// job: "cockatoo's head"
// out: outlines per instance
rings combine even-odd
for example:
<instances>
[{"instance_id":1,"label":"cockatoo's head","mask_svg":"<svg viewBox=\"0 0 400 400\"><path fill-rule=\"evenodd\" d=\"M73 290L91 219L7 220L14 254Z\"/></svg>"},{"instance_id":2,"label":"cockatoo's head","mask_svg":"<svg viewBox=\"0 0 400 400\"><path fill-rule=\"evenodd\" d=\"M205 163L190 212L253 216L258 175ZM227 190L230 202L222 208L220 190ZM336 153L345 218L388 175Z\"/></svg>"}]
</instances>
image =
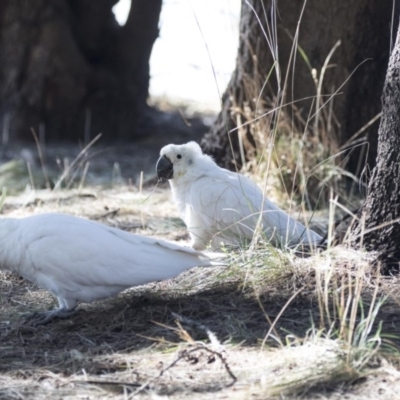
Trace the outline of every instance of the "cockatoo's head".
<instances>
[{"instance_id":1,"label":"cockatoo's head","mask_svg":"<svg viewBox=\"0 0 400 400\"><path fill-rule=\"evenodd\" d=\"M202 153L200 146L196 142L192 141L185 144L179 145L170 144L162 148L160 152L160 157L157 162L156 169L158 178L162 180L169 180L178 178L194 171L193 167L197 166L200 161L206 161L214 163L210 157Z\"/></svg>"}]
</instances>

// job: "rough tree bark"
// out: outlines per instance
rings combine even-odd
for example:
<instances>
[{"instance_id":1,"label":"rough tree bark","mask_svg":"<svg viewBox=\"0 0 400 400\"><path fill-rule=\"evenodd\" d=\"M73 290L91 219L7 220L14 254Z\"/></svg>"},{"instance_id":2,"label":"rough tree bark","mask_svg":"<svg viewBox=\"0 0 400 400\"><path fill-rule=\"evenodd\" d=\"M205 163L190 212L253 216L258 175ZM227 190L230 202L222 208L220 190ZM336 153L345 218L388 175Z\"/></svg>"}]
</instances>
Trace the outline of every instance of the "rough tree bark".
<instances>
[{"instance_id":1,"label":"rough tree bark","mask_svg":"<svg viewBox=\"0 0 400 400\"><path fill-rule=\"evenodd\" d=\"M139 118L146 106L149 82L149 58L153 44L158 35L158 23L162 0L132 0L131 10L126 24L121 28L117 23L111 8L118 0L62 0L54 1L38 0L34 2L27 0L0 0L0 129L2 142L32 138L31 127L45 131L46 139L84 139L84 130L88 139L90 125L91 137L100 132L107 138L128 138L136 135Z\"/></svg>"},{"instance_id":2,"label":"rough tree bark","mask_svg":"<svg viewBox=\"0 0 400 400\"><path fill-rule=\"evenodd\" d=\"M339 146L343 145L361 128L380 112L380 100L390 49L393 0L309 0L305 3L301 1L283 0L243 0L240 24L240 41L236 67L223 98L223 109L211 131L203 138L202 148L214 157L223 166L232 169L234 165L227 132L237 127L237 111L247 109L248 114L254 116L255 100L260 93L267 104L273 104L272 93L279 93L275 70L270 76L267 87L262 86L271 72L274 60L263 31L269 36L274 23L272 10L276 9L277 37L277 51L281 71L279 85L283 89L286 73L288 78L284 104L295 100L296 110L304 121L309 117L313 99L298 101L316 95L316 84L310 69L315 68L318 79L330 51L340 41L330 60L323 79L322 94L326 95L334 92L354 73L333 101L333 114L335 118L330 120L333 127L329 132L328 124L317 126L335 136ZM374 166L376 155L376 134L378 122L369 127L362 135L367 137L369 144L368 162ZM301 18L298 43L307 58L296 52L294 65L288 68L295 33ZM354 150L348 165L349 170L355 172L359 164L360 151L360 146ZM235 153L234 158L240 163L237 132L230 135ZM242 133L251 149L253 133L249 124ZM293 115L293 109L287 109L289 115Z\"/></svg>"},{"instance_id":3,"label":"rough tree bark","mask_svg":"<svg viewBox=\"0 0 400 400\"><path fill-rule=\"evenodd\" d=\"M362 246L370 250L378 251L378 259L384 266L387 271L395 266L399 271L400 253L400 128L400 26L399 28L396 43L390 58L382 96L382 114L378 136L378 150L377 163L372 173L368 188L366 200L359 214L359 220L355 221L352 230L352 241L354 246L358 247Z\"/></svg>"}]
</instances>

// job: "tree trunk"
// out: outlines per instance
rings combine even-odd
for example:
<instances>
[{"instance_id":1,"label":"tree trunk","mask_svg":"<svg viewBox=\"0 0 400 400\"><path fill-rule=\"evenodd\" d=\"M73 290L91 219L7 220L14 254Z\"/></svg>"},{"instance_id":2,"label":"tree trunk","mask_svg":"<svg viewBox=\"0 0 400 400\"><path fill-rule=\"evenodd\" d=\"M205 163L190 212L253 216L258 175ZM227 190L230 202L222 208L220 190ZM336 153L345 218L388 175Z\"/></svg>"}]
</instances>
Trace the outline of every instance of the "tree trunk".
<instances>
[{"instance_id":1,"label":"tree trunk","mask_svg":"<svg viewBox=\"0 0 400 400\"><path fill-rule=\"evenodd\" d=\"M0 130L2 143L32 138L31 127L40 132L47 140L66 139L81 139L87 141L101 131L106 138L129 138L138 134L139 117L146 108L149 82L149 58L153 44L158 35L158 23L162 0L133 0L127 23L121 28L117 23L111 9L118 0L60 0L56 1L0 0Z\"/></svg>"},{"instance_id":2,"label":"tree trunk","mask_svg":"<svg viewBox=\"0 0 400 400\"><path fill-rule=\"evenodd\" d=\"M399 28L396 43L390 58L382 98L382 114L378 136L378 150L377 163L375 167L368 187L367 198L359 215L360 219L353 224L352 235L353 244L357 247L361 246L378 252L378 260L385 264L385 270L394 266L399 270L400 252L400 134L400 26Z\"/></svg>"},{"instance_id":3,"label":"tree trunk","mask_svg":"<svg viewBox=\"0 0 400 400\"><path fill-rule=\"evenodd\" d=\"M211 132L204 137L202 144L204 150L215 157L218 163L230 169L234 168L235 161L241 166L238 136L237 131L231 132L239 123L248 122L277 106L280 102L291 105L280 110L280 121L283 117L283 110L287 117L287 134L306 130L325 145L334 139L334 150L339 151L342 146L346 147L365 136L369 145L353 148L347 167L352 172L360 172L360 162L366 160L374 166L376 155L376 134L378 123L374 123L355 139L351 137L380 112L380 98L390 51L392 7L392 0L308 0L303 11L304 2L288 0L243 0L240 24L240 42L235 70L223 98L223 107ZM261 130L264 137L277 133L271 131L278 114L273 114L264 124L249 124L239 130L240 137L244 142L245 152L250 160L257 142L263 142L257 137L257 130ZM337 95L318 113L317 108L329 99L329 95L337 91ZM297 27L299 28L298 50L292 52ZM322 80L320 97L316 98L320 79ZM286 131L280 123L277 132ZM306 125L309 116L315 116ZM328 58L329 53L334 49L333 54ZM231 146L235 152L232 158ZM275 23L277 40L274 32ZM274 64L280 68L273 69Z\"/></svg>"}]
</instances>

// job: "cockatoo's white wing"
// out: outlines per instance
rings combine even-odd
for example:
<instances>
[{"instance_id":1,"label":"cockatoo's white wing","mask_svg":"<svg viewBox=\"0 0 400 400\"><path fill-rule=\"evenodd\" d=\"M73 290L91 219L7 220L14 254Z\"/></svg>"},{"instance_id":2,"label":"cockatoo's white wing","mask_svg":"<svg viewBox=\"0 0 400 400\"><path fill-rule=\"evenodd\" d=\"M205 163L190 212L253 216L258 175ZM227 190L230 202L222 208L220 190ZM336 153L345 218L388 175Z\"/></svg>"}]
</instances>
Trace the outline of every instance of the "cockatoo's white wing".
<instances>
[{"instance_id":1,"label":"cockatoo's white wing","mask_svg":"<svg viewBox=\"0 0 400 400\"><path fill-rule=\"evenodd\" d=\"M307 230L305 226L294 219L264 196L258 186L244 175L234 173L224 169L220 169L215 176L204 176L192 183L188 200L187 218L195 229L195 225L208 227L217 242L219 237L225 239L229 242L243 242L251 240L261 215L261 228L266 238L276 245L297 244L301 242L308 243L308 238L310 234L313 243L321 239L315 232Z\"/></svg>"},{"instance_id":2,"label":"cockatoo's white wing","mask_svg":"<svg viewBox=\"0 0 400 400\"><path fill-rule=\"evenodd\" d=\"M253 199L255 208L259 206L259 210L262 215L264 233L275 242L281 245L296 245L301 243L306 244L316 244L323 238L312 230L309 229L263 195L262 192L255 183L243 175L229 171L225 171L231 176L236 177L240 182L240 187L242 191L246 190L249 194L248 198Z\"/></svg>"},{"instance_id":3,"label":"cockatoo's white wing","mask_svg":"<svg viewBox=\"0 0 400 400\"><path fill-rule=\"evenodd\" d=\"M195 266L210 265L210 261L203 255L190 249L159 240L132 234L94 222L61 214L45 214L32 217L16 220L16 228L8 237L14 239L18 247L14 250L23 255L13 260L12 256L8 256L9 263L15 265L11 269L39 285L51 291L60 298L86 302L114 295L126 288L150 282L174 277L184 270Z\"/></svg>"},{"instance_id":4,"label":"cockatoo's white wing","mask_svg":"<svg viewBox=\"0 0 400 400\"><path fill-rule=\"evenodd\" d=\"M231 173L227 170L219 169L215 175L207 175L200 178L193 182L189 189L189 193L187 199L186 219L189 230L196 229L196 225L206 227L211 237L206 239L214 239L213 242L218 245L217 241L221 238L225 243L234 243L250 241L252 239L262 205L262 195L259 188L252 182L243 176ZM205 232L198 231L199 236L204 236Z\"/></svg>"}]
</instances>

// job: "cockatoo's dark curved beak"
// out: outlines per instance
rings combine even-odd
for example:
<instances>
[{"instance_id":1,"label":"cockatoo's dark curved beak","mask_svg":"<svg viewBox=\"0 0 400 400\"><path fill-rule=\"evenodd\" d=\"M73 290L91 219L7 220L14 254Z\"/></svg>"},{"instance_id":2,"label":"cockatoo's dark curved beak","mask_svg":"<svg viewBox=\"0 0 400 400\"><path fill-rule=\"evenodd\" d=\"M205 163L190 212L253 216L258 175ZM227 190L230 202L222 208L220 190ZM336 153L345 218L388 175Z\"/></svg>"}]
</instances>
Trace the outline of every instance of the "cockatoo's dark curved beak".
<instances>
[{"instance_id":1,"label":"cockatoo's dark curved beak","mask_svg":"<svg viewBox=\"0 0 400 400\"><path fill-rule=\"evenodd\" d=\"M161 181L168 180L173 178L173 165L169 158L164 155L158 159L156 166L156 172L158 177Z\"/></svg>"}]
</instances>

